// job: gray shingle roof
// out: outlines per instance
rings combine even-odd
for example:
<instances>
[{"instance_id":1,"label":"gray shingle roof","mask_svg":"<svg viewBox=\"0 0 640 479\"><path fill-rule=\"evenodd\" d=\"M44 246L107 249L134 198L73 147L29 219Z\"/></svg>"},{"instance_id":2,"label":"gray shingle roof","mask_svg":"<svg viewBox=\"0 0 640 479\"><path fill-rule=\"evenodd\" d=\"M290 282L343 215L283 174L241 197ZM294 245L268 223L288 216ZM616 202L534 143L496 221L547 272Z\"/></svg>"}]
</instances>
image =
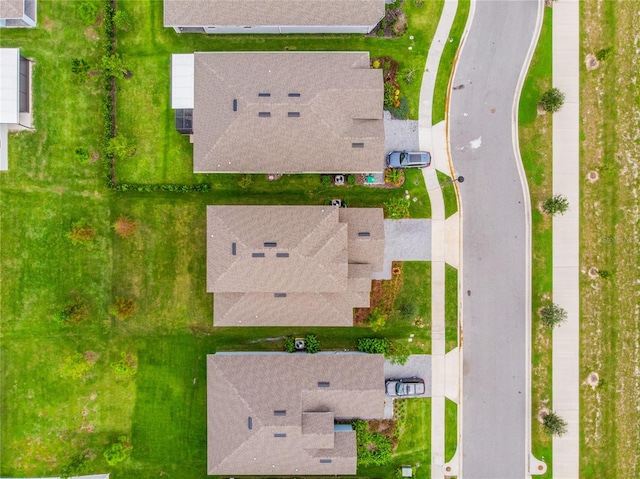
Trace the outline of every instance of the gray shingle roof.
<instances>
[{"instance_id":1,"label":"gray shingle roof","mask_svg":"<svg viewBox=\"0 0 640 479\"><path fill-rule=\"evenodd\" d=\"M381 271L384 252L384 228L382 209L357 208L347 209L318 206L207 206L207 292L214 292L214 325L219 326L315 325L340 326L352 326L352 308L368 306L372 272ZM369 236L358 236L361 231L366 231Z\"/></svg>"},{"instance_id":2,"label":"gray shingle roof","mask_svg":"<svg viewBox=\"0 0 640 479\"><path fill-rule=\"evenodd\" d=\"M382 172L384 153L383 94L382 70L369 68L369 52L256 52L246 53L224 52L195 53L193 132L194 154L194 172L295 173L310 172ZM354 143L363 143L363 148L353 148Z\"/></svg>"},{"instance_id":3,"label":"gray shingle roof","mask_svg":"<svg viewBox=\"0 0 640 479\"><path fill-rule=\"evenodd\" d=\"M263 354L257 353L207 355L208 449L208 473L214 475L235 475L356 474L356 452L355 431L337 432L333 429L334 419L382 418L384 405L384 359L382 355L346 354ZM318 387L319 382L329 383L329 387ZM276 415L274 411L286 411L285 415Z\"/></svg>"},{"instance_id":4,"label":"gray shingle roof","mask_svg":"<svg viewBox=\"0 0 640 479\"><path fill-rule=\"evenodd\" d=\"M24 0L0 0L0 19L12 19L23 18L25 9Z\"/></svg>"},{"instance_id":5,"label":"gray shingle roof","mask_svg":"<svg viewBox=\"0 0 640 479\"><path fill-rule=\"evenodd\" d=\"M384 0L164 0L164 26L219 26L297 25L374 25L384 16Z\"/></svg>"}]
</instances>

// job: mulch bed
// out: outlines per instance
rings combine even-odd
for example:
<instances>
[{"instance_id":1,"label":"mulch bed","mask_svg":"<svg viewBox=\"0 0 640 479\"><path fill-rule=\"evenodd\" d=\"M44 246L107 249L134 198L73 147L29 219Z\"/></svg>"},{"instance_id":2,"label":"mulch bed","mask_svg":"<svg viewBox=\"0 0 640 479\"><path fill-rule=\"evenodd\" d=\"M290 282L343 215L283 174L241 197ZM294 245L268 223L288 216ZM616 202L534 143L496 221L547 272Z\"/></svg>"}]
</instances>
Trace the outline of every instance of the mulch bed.
<instances>
[{"instance_id":1,"label":"mulch bed","mask_svg":"<svg viewBox=\"0 0 640 479\"><path fill-rule=\"evenodd\" d=\"M372 286L370 296L370 308L354 308L354 326L367 326L369 317L371 310L380 307L388 314L392 312L394 304L402 284L402 262L392 262L392 279L388 280L372 280Z\"/></svg>"},{"instance_id":2,"label":"mulch bed","mask_svg":"<svg viewBox=\"0 0 640 479\"><path fill-rule=\"evenodd\" d=\"M385 16L375 28L368 34L365 36L384 38L395 38L401 36L405 31L407 27L407 21L406 16L402 9L402 6L405 0L399 0L397 8L386 8L386 12ZM379 33L381 31L384 33Z\"/></svg>"}]
</instances>

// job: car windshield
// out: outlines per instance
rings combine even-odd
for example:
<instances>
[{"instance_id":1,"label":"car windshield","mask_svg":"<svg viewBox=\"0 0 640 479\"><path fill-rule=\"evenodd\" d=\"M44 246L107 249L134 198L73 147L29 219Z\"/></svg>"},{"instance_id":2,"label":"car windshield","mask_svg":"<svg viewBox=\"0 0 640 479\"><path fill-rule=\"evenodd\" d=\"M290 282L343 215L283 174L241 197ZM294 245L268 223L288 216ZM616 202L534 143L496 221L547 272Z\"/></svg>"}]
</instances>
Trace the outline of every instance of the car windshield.
<instances>
[{"instance_id":1,"label":"car windshield","mask_svg":"<svg viewBox=\"0 0 640 479\"><path fill-rule=\"evenodd\" d=\"M409 156L406 152L401 152L400 155L400 164L406 164Z\"/></svg>"}]
</instances>

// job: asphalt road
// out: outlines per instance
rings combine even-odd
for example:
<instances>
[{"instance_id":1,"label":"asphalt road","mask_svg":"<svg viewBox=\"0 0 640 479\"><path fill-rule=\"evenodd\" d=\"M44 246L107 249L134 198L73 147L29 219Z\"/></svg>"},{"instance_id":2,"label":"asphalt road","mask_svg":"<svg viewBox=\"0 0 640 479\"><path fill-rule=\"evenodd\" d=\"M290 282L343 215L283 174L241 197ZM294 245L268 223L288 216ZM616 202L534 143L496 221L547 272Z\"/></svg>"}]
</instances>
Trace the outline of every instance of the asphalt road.
<instances>
[{"instance_id":1,"label":"asphalt road","mask_svg":"<svg viewBox=\"0 0 640 479\"><path fill-rule=\"evenodd\" d=\"M451 152L456 173L465 178L460 187L463 216L463 360L462 476L466 479L515 479L527 476L529 441L526 429L527 374L526 279L526 216L524 196L512 143L512 107L519 76L535 31L539 3L535 0L506 1L478 0L476 6L474 20L460 56L454 81L450 109L450 132Z\"/></svg>"}]
</instances>

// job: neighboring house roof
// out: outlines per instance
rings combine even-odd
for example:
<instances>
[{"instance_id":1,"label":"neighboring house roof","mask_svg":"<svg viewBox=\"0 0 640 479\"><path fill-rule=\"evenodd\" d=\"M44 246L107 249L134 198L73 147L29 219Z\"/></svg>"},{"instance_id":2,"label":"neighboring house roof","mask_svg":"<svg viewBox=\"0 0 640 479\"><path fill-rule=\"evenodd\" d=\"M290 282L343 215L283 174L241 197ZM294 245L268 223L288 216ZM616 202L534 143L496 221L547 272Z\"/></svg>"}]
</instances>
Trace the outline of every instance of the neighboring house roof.
<instances>
[{"instance_id":1,"label":"neighboring house roof","mask_svg":"<svg viewBox=\"0 0 640 479\"><path fill-rule=\"evenodd\" d=\"M209 52L195 54L193 130L194 156L194 172L291 173L314 172L369 172L382 171L384 154L383 90L382 70L370 68L368 52L290 52L282 53L260 52L252 53Z\"/></svg>"},{"instance_id":2,"label":"neighboring house roof","mask_svg":"<svg viewBox=\"0 0 640 479\"><path fill-rule=\"evenodd\" d=\"M0 123L15 124L19 122L19 82L20 50L17 48L0 48Z\"/></svg>"},{"instance_id":3,"label":"neighboring house roof","mask_svg":"<svg viewBox=\"0 0 640 479\"><path fill-rule=\"evenodd\" d=\"M384 0L190 0L164 0L164 26L172 26L229 25L233 26L288 25L375 25L384 15Z\"/></svg>"},{"instance_id":4,"label":"neighboring house roof","mask_svg":"<svg viewBox=\"0 0 640 479\"><path fill-rule=\"evenodd\" d=\"M355 431L338 431L334 429L335 420L359 418L365 419L382 418L384 406L384 359L382 355L350 353L291 354L283 353L220 353L207 356L207 393L208 475L314 475L355 474L357 461Z\"/></svg>"},{"instance_id":5,"label":"neighboring house roof","mask_svg":"<svg viewBox=\"0 0 640 479\"><path fill-rule=\"evenodd\" d=\"M0 0L0 27L32 27L36 25L37 9L37 0Z\"/></svg>"},{"instance_id":6,"label":"neighboring house roof","mask_svg":"<svg viewBox=\"0 0 640 479\"><path fill-rule=\"evenodd\" d=\"M353 307L368 307L372 273L382 270L384 250L384 223L382 209L364 208L340 208L328 206L207 206L207 291L214 293L214 324L218 326L315 325L352 326Z\"/></svg>"},{"instance_id":7,"label":"neighboring house roof","mask_svg":"<svg viewBox=\"0 0 640 479\"><path fill-rule=\"evenodd\" d=\"M20 19L23 17L25 9L24 0L2 0L0 3L0 18L5 19Z\"/></svg>"}]
</instances>

